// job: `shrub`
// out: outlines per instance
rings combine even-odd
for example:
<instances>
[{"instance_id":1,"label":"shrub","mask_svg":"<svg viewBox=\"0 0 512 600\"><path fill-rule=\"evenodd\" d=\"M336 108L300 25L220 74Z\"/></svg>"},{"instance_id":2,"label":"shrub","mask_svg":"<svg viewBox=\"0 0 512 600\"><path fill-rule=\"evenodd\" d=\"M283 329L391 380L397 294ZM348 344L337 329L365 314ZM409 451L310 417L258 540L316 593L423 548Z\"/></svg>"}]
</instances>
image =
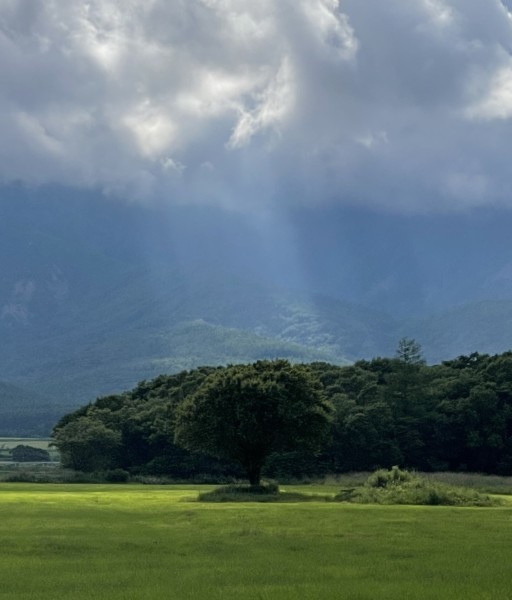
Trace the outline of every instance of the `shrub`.
<instances>
[{"instance_id":1,"label":"shrub","mask_svg":"<svg viewBox=\"0 0 512 600\"><path fill-rule=\"evenodd\" d=\"M17 445L11 452L12 460L15 462L47 462L51 460L50 456L48 451L41 448L38 448L27 445Z\"/></svg>"},{"instance_id":2,"label":"shrub","mask_svg":"<svg viewBox=\"0 0 512 600\"><path fill-rule=\"evenodd\" d=\"M342 489L335 499L341 501L359 503L392 504L430 505L471 506L493 506L500 503L497 499L481 494L474 490L461 487L456 487L433 481L394 467L390 470L379 470L371 475L363 486Z\"/></svg>"},{"instance_id":3,"label":"shrub","mask_svg":"<svg viewBox=\"0 0 512 600\"><path fill-rule=\"evenodd\" d=\"M210 491L199 494L198 501L221 502L254 501L273 501L279 497L279 488L277 484L273 482L268 482L256 486L244 485L232 485L222 486Z\"/></svg>"},{"instance_id":4,"label":"shrub","mask_svg":"<svg viewBox=\"0 0 512 600\"><path fill-rule=\"evenodd\" d=\"M282 502L286 503L293 502L307 502L332 501L332 495L308 494L297 492L280 492L278 485L272 482L268 482L259 486L235 485L222 486L211 491L199 494L198 500L208 502Z\"/></svg>"},{"instance_id":5,"label":"shrub","mask_svg":"<svg viewBox=\"0 0 512 600\"><path fill-rule=\"evenodd\" d=\"M401 470L398 466L393 466L390 470L380 469L371 474L367 479L366 484L368 487L379 488L387 488L400 485L407 482L410 482L414 477L411 473L405 470Z\"/></svg>"},{"instance_id":6,"label":"shrub","mask_svg":"<svg viewBox=\"0 0 512 600\"><path fill-rule=\"evenodd\" d=\"M35 474L30 472L19 471L19 472L10 473L2 480L10 483L31 483L40 482L40 478ZM42 481L45 483L47 481Z\"/></svg>"},{"instance_id":7,"label":"shrub","mask_svg":"<svg viewBox=\"0 0 512 600\"><path fill-rule=\"evenodd\" d=\"M23 469L12 471L1 477L1 481L10 482L33 483L103 483L104 479L100 477L97 473L86 473L74 471L57 469L45 471L40 471L32 469Z\"/></svg>"},{"instance_id":8,"label":"shrub","mask_svg":"<svg viewBox=\"0 0 512 600\"><path fill-rule=\"evenodd\" d=\"M129 475L128 471L118 468L119 469L114 469L106 471L105 476L105 480L110 483L125 483L129 480Z\"/></svg>"}]
</instances>

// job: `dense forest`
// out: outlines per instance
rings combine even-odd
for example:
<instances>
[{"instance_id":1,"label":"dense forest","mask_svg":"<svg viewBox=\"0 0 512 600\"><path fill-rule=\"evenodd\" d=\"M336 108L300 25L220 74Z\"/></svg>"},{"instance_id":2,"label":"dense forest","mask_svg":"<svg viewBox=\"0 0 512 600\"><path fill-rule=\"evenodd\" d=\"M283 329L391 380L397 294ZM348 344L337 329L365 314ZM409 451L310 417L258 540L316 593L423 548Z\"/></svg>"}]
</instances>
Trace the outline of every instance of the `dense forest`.
<instances>
[{"instance_id":1,"label":"dense forest","mask_svg":"<svg viewBox=\"0 0 512 600\"><path fill-rule=\"evenodd\" d=\"M427 471L438 470L470 471L504 474L512 474L512 351L493 356L475 353L431 366L425 364L418 343L404 338L400 343L395 357L359 361L347 367L318 362L297 366L319 383L325 397L334 407L331 434L318 454L297 451L272 454L267 461L264 474L269 477L304 477L398 465ZM63 465L81 471L125 470L132 474L151 474L179 478L206 476L212 478L241 476L240 468L235 464L185 450L174 443L177 408L212 375L226 367L203 367L142 382L129 392L99 398L94 402L64 416L57 424L53 433L54 442L61 452Z\"/></svg>"}]
</instances>

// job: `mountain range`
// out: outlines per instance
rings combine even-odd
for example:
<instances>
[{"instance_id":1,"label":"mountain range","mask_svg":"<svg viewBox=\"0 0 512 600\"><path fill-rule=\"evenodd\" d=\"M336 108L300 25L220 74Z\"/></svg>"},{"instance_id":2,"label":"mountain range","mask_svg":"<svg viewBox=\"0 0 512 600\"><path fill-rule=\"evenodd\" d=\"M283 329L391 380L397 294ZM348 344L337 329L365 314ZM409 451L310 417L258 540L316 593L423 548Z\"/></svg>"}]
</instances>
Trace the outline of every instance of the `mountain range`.
<instances>
[{"instance_id":1,"label":"mountain range","mask_svg":"<svg viewBox=\"0 0 512 600\"><path fill-rule=\"evenodd\" d=\"M47 432L59 414L102 395L128 389L141 380L206 364L214 365L278 357L307 362L320 360L343 364L362 358L393 354L400 337L415 338L422 346L428 362L437 362L475 351L497 354L512 347L512 249L508 234L512 220L508 214L488 212L463 215L393 215L348 208L319 207L283 211L278 218L201 206L186 206L163 202L149 206L105 198L102 194L60 188L28 189L12 186L0 191L0 434Z\"/></svg>"}]
</instances>

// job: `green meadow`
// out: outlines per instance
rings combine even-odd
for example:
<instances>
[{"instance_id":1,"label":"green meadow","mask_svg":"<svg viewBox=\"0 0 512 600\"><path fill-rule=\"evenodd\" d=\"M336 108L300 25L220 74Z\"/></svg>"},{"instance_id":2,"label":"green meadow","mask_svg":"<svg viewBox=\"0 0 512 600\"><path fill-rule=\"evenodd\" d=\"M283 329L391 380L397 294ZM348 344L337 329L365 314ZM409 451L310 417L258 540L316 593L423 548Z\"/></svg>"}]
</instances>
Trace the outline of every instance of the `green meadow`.
<instances>
[{"instance_id":1,"label":"green meadow","mask_svg":"<svg viewBox=\"0 0 512 600\"><path fill-rule=\"evenodd\" d=\"M510 599L510 550L512 546L512 505L493 508L412 507L348 505L320 500L303 503L197 503L197 493L208 486L150 486L7 484L0 484L0 598L16 600L54 600L65 599L123 600L194 599L339 599L352 600L399 599ZM337 486L292 487L283 490L334 493Z\"/></svg>"},{"instance_id":2,"label":"green meadow","mask_svg":"<svg viewBox=\"0 0 512 600\"><path fill-rule=\"evenodd\" d=\"M28 445L34 447L44 449L48 451L51 440L48 438L37 438L15 437L0 437L0 448L4 448L11 449L19 445Z\"/></svg>"}]
</instances>

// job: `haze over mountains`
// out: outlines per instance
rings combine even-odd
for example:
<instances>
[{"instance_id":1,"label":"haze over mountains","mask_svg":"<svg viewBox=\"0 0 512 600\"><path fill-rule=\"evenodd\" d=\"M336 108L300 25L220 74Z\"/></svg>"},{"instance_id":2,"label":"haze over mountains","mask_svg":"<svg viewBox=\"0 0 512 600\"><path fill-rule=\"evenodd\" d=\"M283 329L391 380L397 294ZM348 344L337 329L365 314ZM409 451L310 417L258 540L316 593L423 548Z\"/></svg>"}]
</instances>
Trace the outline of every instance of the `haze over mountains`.
<instances>
[{"instance_id":1,"label":"haze over mountains","mask_svg":"<svg viewBox=\"0 0 512 600\"><path fill-rule=\"evenodd\" d=\"M51 188L30 192L18 187L3 188L0 200L0 381L19 388L27 406L27 395L37 394L36 405L56 406L51 418L63 407L77 406L99 395L128 389L141 379L202 365L252 361L264 357L284 357L297 361L323 360L340 363L382 355L392 355L400 336L414 337L420 342L430 363L475 351L492 353L510 349L512 337L512 252L507 238L512 219L505 213L484 212L463 217L406 217L343 209L319 211L299 210L282 215L279 223L205 207L145 207L65 188ZM12 405L13 387L2 403ZM10 421L4 416L4 430Z\"/></svg>"}]
</instances>

